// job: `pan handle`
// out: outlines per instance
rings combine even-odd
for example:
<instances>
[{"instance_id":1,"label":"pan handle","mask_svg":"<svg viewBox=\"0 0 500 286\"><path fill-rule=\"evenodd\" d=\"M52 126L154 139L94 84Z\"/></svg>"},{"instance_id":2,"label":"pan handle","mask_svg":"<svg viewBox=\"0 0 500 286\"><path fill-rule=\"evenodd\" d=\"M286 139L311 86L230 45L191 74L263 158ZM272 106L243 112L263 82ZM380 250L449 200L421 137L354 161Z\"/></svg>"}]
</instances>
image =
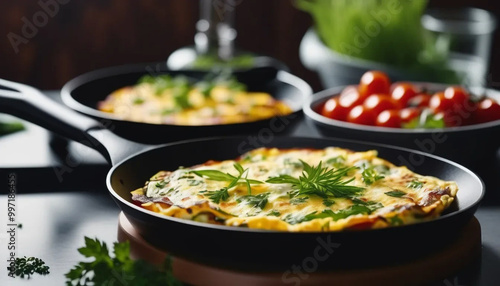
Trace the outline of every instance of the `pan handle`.
<instances>
[{"instance_id":1,"label":"pan handle","mask_svg":"<svg viewBox=\"0 0 500 286\"><path fill-rule=\"evenodd\" d=\"M30 86L18 83L0 79L0 87L4 87L8 89L0 89L0 112L7 113L28 121L45 128L67 138L74 140L96 150L105 157L109 163L114 164L131 155L152 146L145 145L126 140L118 136L111 132L112 125L111 121L105 120L99 122L67 108L50 99L38 90Z\"/></svg>"}]
</instances>

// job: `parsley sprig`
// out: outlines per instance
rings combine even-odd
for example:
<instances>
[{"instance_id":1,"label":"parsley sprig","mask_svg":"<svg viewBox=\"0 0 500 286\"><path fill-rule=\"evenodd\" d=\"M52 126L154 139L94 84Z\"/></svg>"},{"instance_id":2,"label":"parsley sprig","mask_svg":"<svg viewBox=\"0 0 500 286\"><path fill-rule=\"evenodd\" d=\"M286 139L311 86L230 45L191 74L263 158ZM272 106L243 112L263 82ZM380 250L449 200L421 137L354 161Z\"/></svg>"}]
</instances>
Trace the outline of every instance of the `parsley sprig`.
<instances>
[{"instance_id":1,"label":"parsley sprig","mask_svg":"<svg viewBox=\"0 0 500 286\"><path fill-rule=\"evenodd\" d=\"M85 236L85 246L77 250L87 258L93 258L93 261L87 262L80 262L65 274L66 279L66 285L70 286L103 285L161 285L178 286L182 285L179 281L174 278L172 274L172 267L170 258L168 257L160 269L141 260L134 261L130 257L130 242L114 243L114 257L110 256L106 243L102 242L97 239L92 239Z\"/></svg>"},{"instance_id":2,"label":"parsley sprig","mask_svg":"<svg viewBox=\"0 0 500 286\"><path fill-rule=\"evenodd\" d=\"M225 181L230 182L228 186L224 188L229 189L239 184L246 184L249 196L251 193L251 184L262 184L263 182L256 180L248 179L248 168L244 169L239 163L235 162L233 165L238 172L240 174L236 177L228 173L224 173L220 171L216 170L196 170L191 172L201 177L205 177L211 180L220 181Z\"/></svg>"},{"instance_id":3,"label":"parsley sprig","mask_svg":"<svg viewBox=\"0 0 500 286\"><path fill-rule=\"evenodd\" d=\"M331 169L327 167L323 167L321 160L317 166L312 166L301 160L304 169L301 176L298 178L283 174L277 177L270 178L265 182L273 184L291 184L293 190L290 194L294 197L300 195L316 195L325 198L331 196L348 198L360 193L364 190L364 188L348 185L355 178L347 179L342 179L352 170L356 167L347 167L336 169Z\"/></svg>"}]
</instances>

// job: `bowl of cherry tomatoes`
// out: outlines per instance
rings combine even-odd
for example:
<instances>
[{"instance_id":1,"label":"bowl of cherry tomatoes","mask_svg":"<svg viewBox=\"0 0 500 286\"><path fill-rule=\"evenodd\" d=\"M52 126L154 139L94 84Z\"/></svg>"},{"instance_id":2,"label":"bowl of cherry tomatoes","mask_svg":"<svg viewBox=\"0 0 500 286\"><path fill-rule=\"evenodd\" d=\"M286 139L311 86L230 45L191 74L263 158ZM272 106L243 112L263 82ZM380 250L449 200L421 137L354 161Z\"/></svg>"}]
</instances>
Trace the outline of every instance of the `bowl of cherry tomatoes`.
<instances>
[{"instance_id":1,"label":"bowl of cherry tomatoes","mask_svg":"<svg viewBox=\"0 0 500 286\"><path fill-rule=\"evenodd\" d=\"M385 73L378 71L368 71L361 78L359 84L327 89L313 95L306 103L304 110L308 123L314 126L322 135L368 141L401 146L441 156L471 167L480 165L492 158L500 145L500 140L496 139L496 133L500 131L500 91L482 88L469 88L444 84L423 82L392 82Z\"/></svg>"}]
</instances>

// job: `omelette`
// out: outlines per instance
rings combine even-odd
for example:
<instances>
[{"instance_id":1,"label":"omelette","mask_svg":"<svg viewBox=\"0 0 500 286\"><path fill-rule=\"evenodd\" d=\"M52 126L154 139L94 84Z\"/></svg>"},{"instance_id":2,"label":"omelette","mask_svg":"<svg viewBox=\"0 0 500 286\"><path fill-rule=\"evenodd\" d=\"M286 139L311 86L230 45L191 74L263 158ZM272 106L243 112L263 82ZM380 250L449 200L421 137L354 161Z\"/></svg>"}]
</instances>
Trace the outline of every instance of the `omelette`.
<instances>
[{"instance_id":1,"label":"omelette","mask_svg":"<svg viewBox=\"0 0 500 286\"><path fill-rule=\"evenodd\" d=\"M160 171L148 180L143 187L131 192L133 202L150 211L172 217L220 225L290 232L311 231L335 231L384 228L410 224L437 218L453 201L459 188L455 182L442 180L435 177L416 174L404 166L397 166L379 157L376 150L358 152L336 147L321 149L291 149L261 148L253 150L234 160L210 161L195 166L169 171Z\"/></svg>"},{"instance_id":2,"label":"omelette","mask_svg":"<svg viewBox=\"0 0 500 286\"><path fill-rule=\"evenodd\" d=\"M99 102L98 107L100 111L110 113L121 120L158 124L184 125L189 126L210 125L231 124L249 122L266 119L276 116L284 116L292 113L292 109L285 103L274 98L269 93L261 92L248 92L243 84L232 78L219 78L192 83L187 78L180 76L172 77L168 75L160 76L146 76L140 79L136 85L121 88L108 95L105 100Z\"/></svg>"}]
</instances>

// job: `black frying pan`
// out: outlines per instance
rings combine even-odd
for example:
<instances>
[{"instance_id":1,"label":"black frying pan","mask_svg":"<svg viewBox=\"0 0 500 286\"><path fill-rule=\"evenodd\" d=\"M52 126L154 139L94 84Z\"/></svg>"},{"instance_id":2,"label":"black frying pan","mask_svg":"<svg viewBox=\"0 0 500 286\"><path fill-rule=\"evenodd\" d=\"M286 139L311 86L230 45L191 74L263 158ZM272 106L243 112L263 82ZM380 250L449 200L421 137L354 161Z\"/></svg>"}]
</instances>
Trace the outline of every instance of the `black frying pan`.
<instances>
[{"instance_id":1,"label":"black frying pan","mask_svg":"<svg viewBox=\"0 0 500 286\"><path fill-rule=\"evenodd\" d=\"M402 148L337 139L275 137L266 142L248 143L248 137L233 137L191 140L153 147L131 142L120 138L91 119L53 103L34 89L0 80L0 84L22 91L23 95L10 91L0 91L0 112L7 112L22 117L88 145L102 153L113 166L107 177L108 189L113 198L140 234L157 247L178 256L209 264L248 270L293 270L293 265L315 269L351 268L393 264L418 258L444 247L454 238L465 223L473 216L484 193L484 185L478 177L467 169L453 162L431 155ZM449 211L439 218L432 221L405 226L376 230L294 233L258 230L234 227L219 226L162 216L138 207L131 202L130 191L142 186L147 179L159 170L171 170L181 166L188 166L204 162L210 159L218 160L234 158L249 148L259 146L286 148L296 147L321 148L328 146L338 146L358 151L376 149L381 157L398 164L402 161L418 158L419 165L408 166L418 173L436 176L442 179L456 181L460 189L457 200ZM78 211L84 211L85 206L80 206Z\"/></svg>"},{"instance_id":2,"label":"black frying pan","mask_svg":"<svg viewBox=\"0 0 500 286\"><path fill-rule=\"evenodd\" d=\"M271 66L264 66L248 69L234 71L233 75L241 82L245 84L249 91L256 91L267 92L274 97L287 103L294 110L291 115L243 123L200 126L183 126L167 124L150 124L116 119L112 114L102 112L96 109L99 101L103 100L112 92L123 87L134 85L139 78L147 74L154 75L164 74L177 75L183 75L195 81L201 80L207 75L207 71L194 71L190 70L172 71L166 69L166 63L159 63L139 64L113 67L90 72L77 77L64 85L61 91L63 102L71 108L96 119L112 123L114 127L114 132L122 137L138 142L156 144L176 141L185 139L212 136L220 136L230 134L241 134L256 133L265 128L279 130L280 134L290 131L300 117L303 104L307 96L312 95L312 89L302 80L288 73ZM148 136L153 133L156 136Z\"/></svg>"}]
</instances>

